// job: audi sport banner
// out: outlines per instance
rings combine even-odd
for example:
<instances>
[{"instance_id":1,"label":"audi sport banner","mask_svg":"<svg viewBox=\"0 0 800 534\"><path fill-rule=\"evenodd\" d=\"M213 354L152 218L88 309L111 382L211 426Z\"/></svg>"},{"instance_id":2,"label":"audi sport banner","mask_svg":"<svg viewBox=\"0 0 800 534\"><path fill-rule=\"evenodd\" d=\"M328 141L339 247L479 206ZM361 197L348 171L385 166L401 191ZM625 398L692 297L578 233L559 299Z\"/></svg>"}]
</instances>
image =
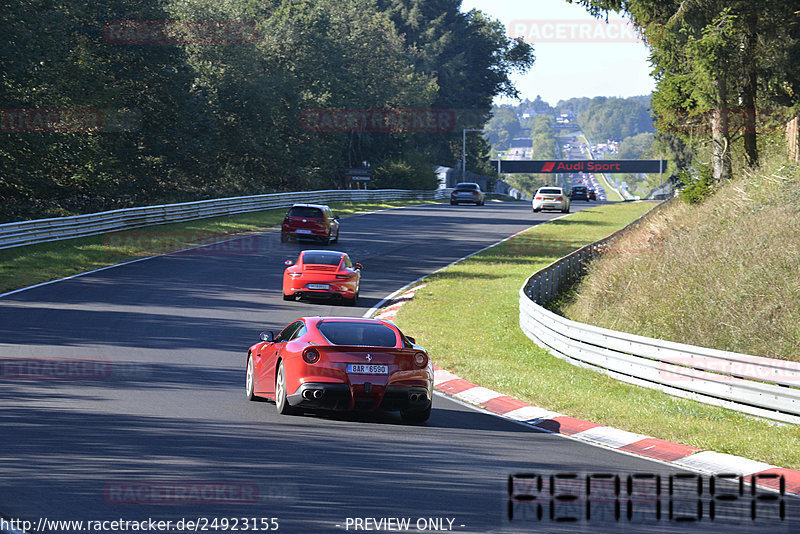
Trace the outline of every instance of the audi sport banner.
<instances>
[{"instance_id":1,"label":"audi sport banner","mask_svg":"<svg viewBox=\"0 0 800 534\"><path fill-rule=\"evenodd\" d=\"M523 173L527 174L546 173L653 173L665 172L667 167L667 160L501 160L500 173ZM498 164L497 160L492 160L491 163L495 169Z\"/></svg>"}]
</instances>

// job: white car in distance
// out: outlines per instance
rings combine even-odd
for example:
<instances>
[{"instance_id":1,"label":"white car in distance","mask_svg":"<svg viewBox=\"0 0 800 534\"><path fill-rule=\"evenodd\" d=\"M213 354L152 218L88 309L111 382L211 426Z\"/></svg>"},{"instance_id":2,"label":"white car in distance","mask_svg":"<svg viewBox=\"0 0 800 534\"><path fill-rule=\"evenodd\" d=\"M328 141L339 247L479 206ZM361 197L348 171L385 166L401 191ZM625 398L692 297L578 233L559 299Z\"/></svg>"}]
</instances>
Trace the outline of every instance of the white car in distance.
<instances>
[{"instance_id":1,"label":"white car in distance","mask_svg":"<svg viewBox=\"0 0 800 534\"><path fill-rule=\"evenodd\" d=\"M559 210L564 213L570 213L570 200L561 187L553 187L547 186L537 190L532 201L532 208L533 212L538 212L542 210Z\"/></svg>"}]
</instances>

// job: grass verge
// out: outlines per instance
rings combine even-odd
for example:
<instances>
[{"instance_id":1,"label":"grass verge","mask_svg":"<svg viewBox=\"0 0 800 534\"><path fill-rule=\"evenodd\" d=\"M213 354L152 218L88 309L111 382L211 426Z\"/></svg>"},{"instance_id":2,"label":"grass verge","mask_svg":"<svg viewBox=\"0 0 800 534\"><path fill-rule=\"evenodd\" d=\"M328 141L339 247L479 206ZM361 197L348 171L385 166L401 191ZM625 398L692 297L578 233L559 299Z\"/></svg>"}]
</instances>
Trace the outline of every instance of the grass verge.
<instances>
[{"instance_id":1,"label":"grass verge","mask_svg":"<svg viewBox=\"0 0 800 534\"><path fill-rule=\"evenodd\" d=\"M592 264L589 273L577 287L573 297L562 305L561 313L572 319L626 332L689 344L785 360L800 361L800 196L800 166L785 165L779 161L765 163L760 170L718 187L713 195L701 204L691 206L679 200L672 202L615 246L630 250L641 249L649 254L608 254Z\"/></svg>"},{"instance_id":2,"label":"grass verge","mask_svg":"<svg viewBox=\"0 0 800 534\"><path fill-rule=\"evenodd\" d=\"M437 364L474 383L551 410L587 420L692 446L741 456L790 468L800 469L800 427L779 425L732 411L670 396L660 392L619 382L600 373L576 367L554 357L530 341L519 328L518 291L525 279L532 273L582 245L608 235L648 210L653 204L636 202L607 205L586 210L532 229L508 241L459 263L426 279L427 287L416 292L415 299L403 306L396 322L427 349Z\"/></svg>"},{"instance_id":3,"label":"grass verge","mask_svg":"<svg viewBox=\"0 0 800 534\"><path fill-rule=\"evenodd\" d=\"M107 233L88 237L65 240L0 250L0 293L25 287L136 259L229 239L234 236L263 231L278 227L283 219L287 209L272 209L262 211L176 223L151 226L138 229ZM395 201L389 202L334 203L330 205L336 214L342 217L350 215L395 207L442 202Z\"/></svg>"}]
</instances>

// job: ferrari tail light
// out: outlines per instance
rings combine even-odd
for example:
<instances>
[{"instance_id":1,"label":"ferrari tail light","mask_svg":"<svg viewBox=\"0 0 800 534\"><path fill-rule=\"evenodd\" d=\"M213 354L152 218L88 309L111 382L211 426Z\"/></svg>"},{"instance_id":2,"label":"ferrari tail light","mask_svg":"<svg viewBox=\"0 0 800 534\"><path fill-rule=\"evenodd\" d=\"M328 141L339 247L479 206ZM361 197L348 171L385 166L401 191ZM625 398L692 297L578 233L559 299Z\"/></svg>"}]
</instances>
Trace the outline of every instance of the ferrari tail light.
<instances>
[{"instance_id":1,"label":"ferrari tail light","mask_svg":"<svg viewBox=\"0 0 800 534\"><path fill-rule=\"evenodd\" d=\"M304 350L302 357L306 363L313 364L320 360L320 354L316 349L312 348L308 348Z\"/></svg>"},{"instance_id":2,"label":"ferrari tail light","mask_svg":"<svg viewBox=\"0 0 800 534\"><path fill-rule=\"evenodd\" d=\"M427 356L423 353L419 352L421 353L416 353L414 356L414 362L417 367L422 368L426 366L427 362Z\"/></svg>"}]
</instances>

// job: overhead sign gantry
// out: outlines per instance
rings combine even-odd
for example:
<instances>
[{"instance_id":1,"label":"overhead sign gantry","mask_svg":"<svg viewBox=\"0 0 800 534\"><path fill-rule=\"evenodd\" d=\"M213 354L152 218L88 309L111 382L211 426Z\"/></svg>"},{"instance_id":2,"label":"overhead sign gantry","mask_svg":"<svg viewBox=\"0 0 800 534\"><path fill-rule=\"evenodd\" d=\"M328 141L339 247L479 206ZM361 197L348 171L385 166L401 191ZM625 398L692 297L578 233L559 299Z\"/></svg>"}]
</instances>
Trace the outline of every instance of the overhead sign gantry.
<instances>
[{"instance_id":1,"label":"overhead sign gantry","mask_svg":"<svg viewBox=\"0 0 800 534\"><path fill-rule=\"evenodd\" d=\"M491 164L499 173L511 174L515 173L530 174L580 173L663 173L667 167L667 160L606 160L499 160L491 160Z\"/></svg>"}]
</instances>

